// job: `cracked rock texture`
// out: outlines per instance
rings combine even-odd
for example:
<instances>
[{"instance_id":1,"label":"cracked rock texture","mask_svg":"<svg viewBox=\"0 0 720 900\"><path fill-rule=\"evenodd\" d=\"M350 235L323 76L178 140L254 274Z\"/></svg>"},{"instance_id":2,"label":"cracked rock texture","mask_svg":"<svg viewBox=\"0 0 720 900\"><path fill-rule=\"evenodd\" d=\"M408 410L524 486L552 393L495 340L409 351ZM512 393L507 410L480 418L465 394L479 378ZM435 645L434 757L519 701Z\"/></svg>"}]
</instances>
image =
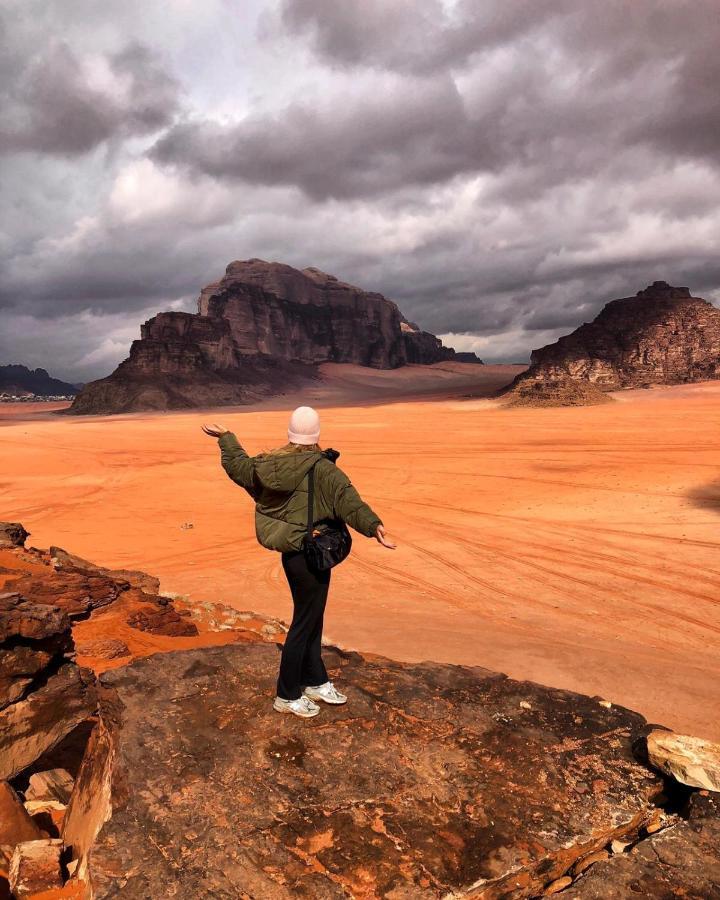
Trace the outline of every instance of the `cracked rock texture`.
<instances>
[{"instance_id":1,"label":"cracked rock texture","mask_svg":"<svg viewBox=\"0 0 720 900\"><path fill-rule=\"evenodd\" d=\"M590 381L605 390L698 381L720 378L720 310L704 299L691 296L688 287L672 287L663 281L657 281L634 296L615 300L607 304L593 322L584 324L570 334L532 353L530 368L516 379L516 383L566 377Z\"/></svg>"},{"instance_id":2,"label":"cracked rock texture","mask_svg":"<svg viewBox=\"0 0 720 900\"><path fill-rule=\"evenodd\" d=\"M640 715L618 707L606 708L595 699L511 679L482 669L435 664L402 664L329 649L325 655L331 674L351 697L347 707L323 707L321 715L309 722L271 711L279 652L274 645L247 644L156 655L103 675L102 719L109 733L101 759L87 760L101 775L80 774L79 781L97 785L87 795L108 791L112 813L89 855L87 871L97 897L327 898L436 898L450 894L489 898L534 896L566 873L575 862L619 836L634 835L656 812L653 801L663 782L631 756L631 737L646 724Z\"/></svg>"},{"instance_id":3,"label":"cracked rock texture","mask_svg":"<svg viewBox=\"0 0 720 900\"><path fill-rule=\"evenodd\" d=\"M71 658L73 648L70 621L64 611L55 606L36 602L16 591L0 593L0 779L11 778L36 760L42 754L57 744L78 725L94 713L96 706L94 678L88 670L79 668Z\"/></svg>"},{"instance_id":4,"label":"cracked rock texture","mask_svg":"<svg viewBox=\"0 0 720 900\"><path fill-rule=\"evenodd\" d=\"M315 366L324 362L352 363L377 368L394 368L409 363L431 363L458 358L439 339L406 321L395 304L378 293L365 291L314 268L299 270L281 263L253 259L229 263L224 278L202 289L198 302L198 313L164 312L143 323L140 339L133 342L129 356L110 377L85 385L70 409L74 413L107 413L249 402L299 386L316 376ZM462 361L481 361L473 355L463 354Z\"/></svg>"},{"instance_id":5,"label":"cracked rock texture","mask_svg":"<svg viewBox=\"0 0 720 900\"><path fill-rule=\"evenodd\" d=\"M568 892L568 897L574 900L606 900L612 898L645 898L649 900L720 900L720 798L719 794L696 793L690 799L687 819L638 843L629 853L595 865Z\"/></svg>"}]
</instances>

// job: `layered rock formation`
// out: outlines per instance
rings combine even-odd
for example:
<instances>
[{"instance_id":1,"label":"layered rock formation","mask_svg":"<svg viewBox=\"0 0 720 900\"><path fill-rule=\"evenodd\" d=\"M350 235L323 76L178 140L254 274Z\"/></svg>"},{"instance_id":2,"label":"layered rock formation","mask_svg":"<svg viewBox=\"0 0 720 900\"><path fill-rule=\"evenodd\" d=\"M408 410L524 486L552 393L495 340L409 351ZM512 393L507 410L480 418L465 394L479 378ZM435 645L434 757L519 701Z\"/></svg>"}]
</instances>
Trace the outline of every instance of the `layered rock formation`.
<instances>
[{"instance_id":1,"label":"layered rock formation","mask_svg":"<svg viewBox=\"0 0 720 900\"><path fill-rule=\"evenodd\" d=\"M7 779L16 775L61 741L74 729L95 712L96 700L94 678L90 672L77 666L72 657L73 647L68 616L57 607L33 602L16 592L3 591L0 595L0 779Z\"/></svg>"},{"instance_id":2,"label":"layered rock formation","mask_svg":"<svg viewBox=\"0 0 720 900\"><path fill-rule=\"evenodd\" d=\"M673 287L662 281L657 281L633 297L618 299L607 304L592 323L586 323L554 343L532 352L530 369L518 377L518 381L555 379L565 377L590 381L603 390L698 381L720 378L720 310L704 299L692 297L687 287Z\"/></svg>"},{"instance_id":3,"label":"layered rock formation","mask_svg":"<svg viewBox=\"0 0 720 900\"><path fill-rule=\"evenodd\" d=\"M94 835L101 822L94 823L90 810L104 797L93 797L89 803L74 782L84 756L98 745L104 726L98 719L98 672L122 664L128 657L192 646L199 640L209 645L241 639L250 642L273 641L283 630L279 624L254 614L220 609L207 601L192 611L179 601L159 594L159 580L139 571L101 568L56 546L47 551L24 546L28 533L20 523L0 522L0 898L24 896L57 888L73 869L60 864L77 844L76 856L84 852L83 835ZM78 879L56 896L83 898L89 895ZM68 810L74 810L63 840Z\"/></svg>"},{"instance_id":4,"label":"layered rock formation","mask_svg":"<svg viewBox=\"0 0 720 900\"><path fill-rule=\"evenodd\" d=\"M230 263L223 279L204 288L199 297L197 314L177 312L160 313L141 326L141 340L133 342L129 356L110 377L86 385L71 407L73 413L125 412L136 409L161 409L248 402L298 386L315 376L315 367L322 362L352 363L377 368L394 368L409 363L427 364L455 358L454 350L443 347L439 339L404 320L396 305L378 293L367 292L312 267L301 271L286 265L253 259Z\"/></svg>"}]
</instances>

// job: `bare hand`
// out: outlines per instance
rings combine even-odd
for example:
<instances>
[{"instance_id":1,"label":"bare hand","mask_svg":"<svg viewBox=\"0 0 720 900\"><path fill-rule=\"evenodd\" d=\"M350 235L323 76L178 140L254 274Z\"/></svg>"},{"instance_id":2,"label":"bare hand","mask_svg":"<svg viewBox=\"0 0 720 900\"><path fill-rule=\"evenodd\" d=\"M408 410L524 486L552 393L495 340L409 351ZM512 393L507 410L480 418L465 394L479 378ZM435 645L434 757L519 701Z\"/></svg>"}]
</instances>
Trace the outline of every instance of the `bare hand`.
<instances>
[{"instance_id":1,"label":"bare hand","mask_svg":"<svg viewBox=\"0 0 720 900\"><path fill-rule=\"evenodd\" d=\"M229 431L225 426L215 423L207 425L207 424L202 426L202 430L208 435L212 437L217 438Z\"/></svg>"},{"instance_id":2,"label":"bare hand","mask_svg":"<svg viewBox=\"0 0 720 900\"><path fill-rule=\"evenodd\" d=\"M383 546L389 549L396 549L397 545L386 537L386 531L383 525L378 525L375 536L378 542Z\"/></svg>"}]
</instances>

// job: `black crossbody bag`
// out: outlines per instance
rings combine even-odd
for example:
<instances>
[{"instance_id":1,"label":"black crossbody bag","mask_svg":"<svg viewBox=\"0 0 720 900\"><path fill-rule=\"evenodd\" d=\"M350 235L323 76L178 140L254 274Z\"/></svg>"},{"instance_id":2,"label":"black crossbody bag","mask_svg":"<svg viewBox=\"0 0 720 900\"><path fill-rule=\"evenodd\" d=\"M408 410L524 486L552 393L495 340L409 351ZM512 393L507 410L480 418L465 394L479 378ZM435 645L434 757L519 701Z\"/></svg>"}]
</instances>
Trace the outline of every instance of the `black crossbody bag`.
<instances>
[{"instance_id":1,"label":"black crossbody bag","mask_svg":"<svg viewBox=\"0 0 720 900\"><path fill-rule=\"evenodd\" d=\"M304 554L310 568L321 571L328 570L342 562L349 555L352 545L352 538L348 529L344 522L339 519L324 520L315 525L313 513L314 495L314 474L315 462L308 472L308 498L307 531L303 544Z\"/></svg>"}]
</instances>

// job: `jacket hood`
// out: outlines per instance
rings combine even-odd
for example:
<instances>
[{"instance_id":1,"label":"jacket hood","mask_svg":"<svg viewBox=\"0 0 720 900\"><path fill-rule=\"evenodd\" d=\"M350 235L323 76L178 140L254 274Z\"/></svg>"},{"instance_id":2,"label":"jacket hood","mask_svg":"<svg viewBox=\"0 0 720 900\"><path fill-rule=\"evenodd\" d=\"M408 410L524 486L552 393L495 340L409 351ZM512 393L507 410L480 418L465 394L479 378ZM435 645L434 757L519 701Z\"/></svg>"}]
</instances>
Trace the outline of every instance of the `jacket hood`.
<instances>
[{"instance_id":1,"label":"jacket hood","mask_svg":"<svg viewBox=\"0 0 720 900\"><path fill-rule=\"evenodd\" d=\"M261 485L271 490L284 493L291 493L297 489L313 464L322 458L323 454L317 451L283 454L268 454L255 458L255 475Z\"/></svg>"}]
</instances>

